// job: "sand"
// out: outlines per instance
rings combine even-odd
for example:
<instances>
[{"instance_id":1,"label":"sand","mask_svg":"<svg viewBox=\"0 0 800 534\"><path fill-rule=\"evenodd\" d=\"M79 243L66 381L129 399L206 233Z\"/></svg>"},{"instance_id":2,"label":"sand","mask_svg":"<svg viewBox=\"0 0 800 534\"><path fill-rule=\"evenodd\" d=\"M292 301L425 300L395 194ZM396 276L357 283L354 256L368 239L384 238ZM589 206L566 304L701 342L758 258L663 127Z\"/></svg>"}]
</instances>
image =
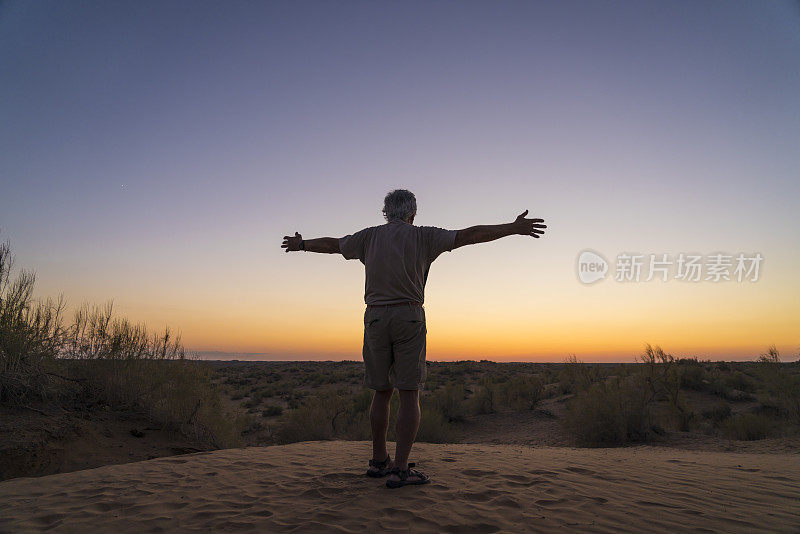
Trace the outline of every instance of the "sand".
<instances>
[{"instance_id":1,"label":"sand","mask_svg":"<svg viewBox=\"0 0 800 534\"><path fill-rule=\"evenodd\" d=\"M376 531L461 532L796 532L800 531L800 456L793 454L724 453L680 450L646 446L614 449L537 448L508 445L457 445L417 444L413 456L433 478L431 485L388 490L383 480L364 477L370 446L367 442L332 441L226 450L178 456L41 477L13 479L0 483L0 532L23 532L50 529L59 532L163 532L167 531L354 532Z\"/></svg>"}]
</instances>

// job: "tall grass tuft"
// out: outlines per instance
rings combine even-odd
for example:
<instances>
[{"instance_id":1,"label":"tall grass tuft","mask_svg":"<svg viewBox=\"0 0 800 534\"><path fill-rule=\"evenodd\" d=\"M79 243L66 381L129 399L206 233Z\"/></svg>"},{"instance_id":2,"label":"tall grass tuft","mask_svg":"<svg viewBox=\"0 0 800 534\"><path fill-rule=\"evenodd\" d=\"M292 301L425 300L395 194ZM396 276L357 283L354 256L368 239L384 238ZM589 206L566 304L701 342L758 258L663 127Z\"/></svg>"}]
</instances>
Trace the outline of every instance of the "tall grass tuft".
<instances>
[{"instance_id":1,"label":"tall grass tuft","mask_svg":"<svg viewBox=\"0 0 800 534\"><path fill-rule=\"evenodd\" d=\"M179 336L174 336L168 327L161 333L149 333L145 325L132 323L125 318L114 318L112 302L102 307L84 305L76 311L73 323L67 333L63 354L69 361L73 376L85 384L85 393L92 402L144 411L150 420L170 429L182 432L209 447L221 448L237 445L242 423L241 419L225 417L219 393L212 383L211 372L205 363L187 358Z\"/></svg>"},{"instance_id":2,"label":"tall grass tuft","mask_svg":"<svg viewBox=\"0 0 800 534\"><path fill-rule=\"evenodd\" d=\"M207 446L216 447L232 446L238 442L240 421L224 414L218 391L212 382L210 371L205 364L187 358L179 337L166 328L163 333L149 333L144 324L135 324L124 318L114 318L112 302L102 307L85 305L76 310L73 323L66 327L63 320L64 300L34 300L35 274L23 270L12 279L13 261L10 243L0 243L0 404L23 405L28 401L59 398L60 402L103 404L121 409L143 412L155 423L182 432Z\"/></svg>"},{"instance_id":3,"label":"tall grass tuft","mask_svg":"<svg viewBox=\"0 0 800 534\"><path fill-rule=\"evenodd\" d=\"M63 319L64 303L63 299L34 300L35 273L23 270L12 279L14 259L9 242L0 243L0 402L11 404L22 404L32 397L44 397L48 395L54 376L48 365L57 357L63 344L64 334Z\"/></svg>"}]
</instances>

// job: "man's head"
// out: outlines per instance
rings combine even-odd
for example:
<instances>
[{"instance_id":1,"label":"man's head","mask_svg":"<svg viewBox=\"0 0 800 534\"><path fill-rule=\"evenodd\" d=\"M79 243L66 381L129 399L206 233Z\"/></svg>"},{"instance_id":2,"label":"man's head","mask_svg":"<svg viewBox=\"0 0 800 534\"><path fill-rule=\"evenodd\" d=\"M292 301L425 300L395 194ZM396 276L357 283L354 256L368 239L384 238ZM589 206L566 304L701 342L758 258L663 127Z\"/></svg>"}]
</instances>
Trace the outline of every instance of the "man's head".
<instances>
[{"instance_id":1,"label":"man's head","mask_svg":"<svg viewBox=\"0 0 800 534\"><path fill-rule=\"evenodd\" d=\"M399 219L409 223L413 223L414 216L416 215L417 207L415 195L410 191L403 189L398 189L390 192L385 196L383 212L385 218L388 222L395 219Z\"/></svg>"}]
</instances>

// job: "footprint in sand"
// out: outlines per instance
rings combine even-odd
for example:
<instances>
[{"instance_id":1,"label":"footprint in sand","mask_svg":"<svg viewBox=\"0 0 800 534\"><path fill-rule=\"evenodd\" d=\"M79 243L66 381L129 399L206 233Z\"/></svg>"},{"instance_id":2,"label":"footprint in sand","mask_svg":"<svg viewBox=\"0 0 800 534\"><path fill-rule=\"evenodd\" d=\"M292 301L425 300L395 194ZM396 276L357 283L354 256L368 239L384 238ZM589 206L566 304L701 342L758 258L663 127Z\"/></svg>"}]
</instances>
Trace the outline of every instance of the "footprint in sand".
<instances>
[{"instance_id":1,"label":"footprint in sand","mask_svg":"<svg viewBox=\"0 0 800 534\"><path fill-rule=\"evenodd\" d=\"M581 474L594 475L595 473L594 471L587 469L579 467L567 467L566 470L574 473Z\"/></svg>"},{"instance_id":2,"label":"footprint in sand","mask_svg":"<svg viewBox=\"0 0 800 534\"><path fill-rule=\"evenodd\" d=\"M476 469L467 469L462 471L466 475L472 477L476 477L492 475L496 475L498 471L487 471Z\"/></svg>"}]
</instances>

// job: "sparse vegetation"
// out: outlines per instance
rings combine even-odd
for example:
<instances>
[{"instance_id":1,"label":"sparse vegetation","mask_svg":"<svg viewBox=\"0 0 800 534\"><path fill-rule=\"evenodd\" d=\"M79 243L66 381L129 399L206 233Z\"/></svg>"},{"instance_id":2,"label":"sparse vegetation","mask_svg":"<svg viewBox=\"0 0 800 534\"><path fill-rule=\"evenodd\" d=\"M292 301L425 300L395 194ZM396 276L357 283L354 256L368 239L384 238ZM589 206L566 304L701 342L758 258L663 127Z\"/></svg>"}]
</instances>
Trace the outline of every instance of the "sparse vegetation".
<instances>
[{"instance_id":1,"label":"sparse vegetation","mask_svg":"<svg viewBox=\"0 0 800 534\"><path fill-rule=\"evenodd\" d=\"M370 439L368 415L372 392L363 388L361 362L196 362L186 355L179 338L168 329L154 335L143 326L114 316L111 304L101 307L82 306L67 325L63 300L34 300L35 275L24 271L12 277L11 247L6 242L0 246L0 405L34 408L32 404L46 401L60 406L93 409L98 406L143 413L158 427L179 431L206 447L228 447L239 443L268 444L324 439ZM668 439L670 433L690 432L733 440L752 440L800 434L800 362L784 363L773 345L755 362L712 362L689 358L677 359L660 348L648 345L634 364L585 364L572 355L562 364L495 363L487 361L429 362L427 386L421 395L422 418L418 440L434 442L461 440L471 428L498 417L515 416L521 421L559 421L572 443L587 446L609 446ZM393 398L389 436L392 440L398 400ZM246 409L247 415L230 416Z\"/></svg>"},{"instance_id":2,"label":"sparse vegetation","mask_svg":"<svg viewBox=\"0 0 800 534\"><path fill-rule=\"evenodd\" d=\"M641 374L623 378L613 377L606 381L593 383L577 394L568 407L565 423L565 427L576 439L581 446L614 446L630 442L645 441L653 436L654 430L652 423L653 400L651 394Z\"/></svg>"},{"instance_id":3,"label":"sparse vegetation","mask_svg":"<svg viewBox=\"0 0 800 534\"><path fill-rule=\"evenodd\" d=\"M741 440L757 440L766 438L770 435L772 427L772 422L767 416L748 413L733 416L725 420L723 427L727 436L732 439Z\"/></svg>"},{"instance_id":4,"label":"sparse vegetation","mask_svg":"<svg viewBox=\"0 0 800 534\"><path fill-rule=\"evenodd\" d=\"M471 428L493 418L536 413L531 420L556 420L571 443L588 446L615 446L656 440L668 444L670 433L686 432L733 440L745 435L761 435L757 432L744 433L733 429L757 423L727 420L748 412L772 422L764 427L766 437L800 434L798 424L790 417L800 375L800 365L769 362L712 362L689 358L676 359L658 347L648 346L632 364L586 364L573 357L561 364L537 364L481 362L430 362L425 390L421 394L422 421L419 434L420 441L444 442L469 438ZM369 439L367 416L372 393L361 386L361 362L271 362L267 363L217 362L218 380L230 398L255 405L249 444L281 443L307 439ZM280 415L266 415L263 407L273 405L284 407ZM310 376L326 376L325 380L306 380ZM390 440L394 423L390 423Z\"/></svg>"},{"instance_id":5,"label":"sparse vegetation","mask_svg":"<svg viewBox=\"0 0 800 534\"><path fill-rule=\"evenodd\" d=\"M0 405L28 407L28 403L45 401L56 402L63 409L83 409L87 406L103 405L116 408L144 411L153 423L181 432L210 447L224 447L238 444L240 431L235 420L223 413L221 397L212 382L211 370L202 363L187 359L179 338L166 329L163 334L151 334L144 325L132 323L124 318L114 318L111 302L102 308L85 305L77 310L72 324L64 325L64 300L37 300L33 298L35 279L33 273L22 271L12 278L13 260L8 242L0 244Z\"/></svg>"}]
</instances>

